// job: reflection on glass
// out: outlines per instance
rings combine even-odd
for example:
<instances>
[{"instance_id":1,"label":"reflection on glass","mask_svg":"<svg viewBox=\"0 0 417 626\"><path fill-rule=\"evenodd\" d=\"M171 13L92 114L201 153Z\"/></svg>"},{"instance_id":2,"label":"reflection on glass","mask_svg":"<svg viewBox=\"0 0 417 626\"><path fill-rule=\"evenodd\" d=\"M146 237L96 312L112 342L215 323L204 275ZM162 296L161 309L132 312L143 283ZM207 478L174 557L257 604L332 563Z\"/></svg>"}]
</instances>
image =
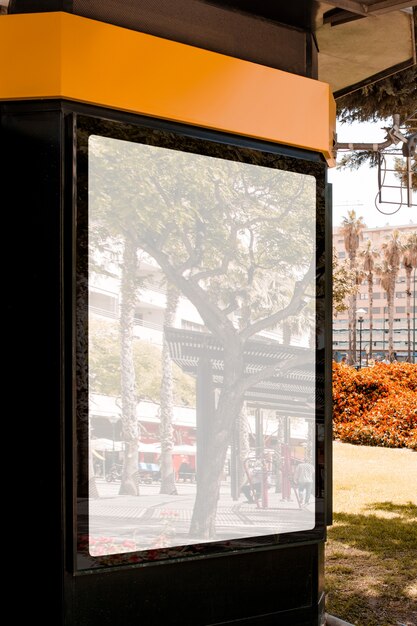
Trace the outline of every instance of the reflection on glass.
<instances>
[{"instance_id":1,"label":"reflection on glass","mask_svg":"<svg viewBox=\"0 0 417 626\"><path fill-rule=\"evenodd\" d=\"M314 528L315 340L315 180L313 176L92 135L89 140L89 380L90 482L88 551L93 556L232 540L306 530Z\"/></svg>"}]
</instances>

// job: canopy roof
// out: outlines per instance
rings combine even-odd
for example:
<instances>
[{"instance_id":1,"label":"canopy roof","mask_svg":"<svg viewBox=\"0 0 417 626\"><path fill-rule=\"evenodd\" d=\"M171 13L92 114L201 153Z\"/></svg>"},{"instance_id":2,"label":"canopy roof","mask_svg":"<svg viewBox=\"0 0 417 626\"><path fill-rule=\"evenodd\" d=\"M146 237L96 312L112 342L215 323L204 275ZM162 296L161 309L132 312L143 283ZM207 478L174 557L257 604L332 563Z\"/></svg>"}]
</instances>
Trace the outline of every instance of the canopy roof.
<instances>
[{"instance_id":1,"label":"canopy roof","mask_svg":"<svg viewBox=\"0 0 417 626\"><path fill-rule=\"evenodd\" d=\"M346 94L416 63L415 32L412 7L416 5L415 1L381 0L340 0L333 2L318 2L318 8L315 20L314 30L318 45L318 79L330 83L335 97Z\"/></svg>"}]
</instances>

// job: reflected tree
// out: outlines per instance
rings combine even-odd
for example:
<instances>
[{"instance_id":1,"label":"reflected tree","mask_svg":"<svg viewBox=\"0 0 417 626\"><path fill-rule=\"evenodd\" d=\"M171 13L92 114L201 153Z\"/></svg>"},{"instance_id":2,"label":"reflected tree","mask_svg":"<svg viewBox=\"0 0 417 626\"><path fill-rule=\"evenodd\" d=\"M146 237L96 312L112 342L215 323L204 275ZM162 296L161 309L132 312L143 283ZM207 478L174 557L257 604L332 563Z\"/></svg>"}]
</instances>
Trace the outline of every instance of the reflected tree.
<instances>
[{"instance_id":1,"label":"reflected tree","mask_svg":"<svg viewBox=\"0 0 417 626\"><path fill-rule=\"evenodd\" d=\"M160 493L173 495L177 495L174 472L172 452L174 446L173 425L174 396L173 391L174 387L172 367L172 362L169 350L169 346L164 331L162 354L162 375L160 395L160 429L161 451L160 461L161 481ZM167 290L167 299L164 317L165 327L173 326L174 320L179 298L179 291L172 285L168 283Z\"/></svg>"},{"instance_id":2,"label":"reflected tree","mask_svg":"<svg viewBox=\"0 0 417 626\"><path fill-rule=\"evenodd\" d=\"M215 524L221 477L233 430L242 412L246 390L280 371L307 364L308 356L294 357L251 373L245 371L244 350L250 340L300 312L308 300L314 298L316 180L313 176L145 145L104 138L90 139L90 208L97 217L109 213L129 218L129 236L136 247L154 260L172 285L195 306L208 330L223 347L222 383L206 431L204 458L200 456L196 497L189 535L212 540L216 535Z\"/></svg>"},{"instance_id":3,"label":"reflected tree","mask_svg":"<svg viewBox=\"0 0 417 626\"><path fill-rule=\"evenodd\" d=\"M136 411L137 402L136 381L133 349L134 327L134 317L136 301L138 254L137 242L128 227L130 215L127 220L126 229L124 240L121 283L120 330L121 360L121 398L123 439L125 444L123 469L119 493L129 495L139 495L138 454L138 443L139 429Z\"/></svg>"}]
</instances>

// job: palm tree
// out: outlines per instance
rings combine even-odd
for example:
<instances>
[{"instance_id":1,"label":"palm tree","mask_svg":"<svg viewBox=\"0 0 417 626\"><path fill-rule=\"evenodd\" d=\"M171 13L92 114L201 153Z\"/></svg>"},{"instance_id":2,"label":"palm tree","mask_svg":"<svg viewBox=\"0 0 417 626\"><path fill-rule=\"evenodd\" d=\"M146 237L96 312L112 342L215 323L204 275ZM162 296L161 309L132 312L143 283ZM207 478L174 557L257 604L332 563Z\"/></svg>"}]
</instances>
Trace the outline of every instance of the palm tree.
<instances>
[{"instance_id":1,"label":"palm tree","mask_svg":"<svg viewBox=\"0 0 417 626\"><path fill-rule=\"evenodd\" d=\"M361 275L357 268L356 259L359 246L363 236L362 232L365 226L362 217L356 217L356 212L352 209L343 220L341 228L341 233L344 238L344 245L350 261L350 269L355 273L356 279L356 284L359 284L361 280ZM357 292L353 291L349 297L349 342L348 361L351 365L354 363L356 352L356 318Z\"/></svg>"},{"instance_id":2,"label":"palm tree","mask_svg":"<svg viewBox=\"0 0 417 626\"><path fill-rule=\"evenodd\" d=\"M379 254L378 249L372 248L372 244L369 239L365 245L365 246L359 253L363 264L362 266L367 280L368 290L368 298L369 306L368 310L369 318L369 358L372 358L373 322L373 291L374 279L375 261Z\"/></svg>"},{"instance_id":3,"label":"palm tree","mask_svg":"<svg viewBox=\"0 0 417 626\"><path fill-rule=\"evenodd\" d=\"M172 362L167 341L164 333L162 355L162 374L160 400L160 429L161 451L160 467L161 469L161 481L160 494L177 495L172 457L172 452L174 444L173 431L173 385ZM173 326L174 320L179 298L179 291L172 284L168 284L166 306L164 317L165 328Z\"/></svg>"},{"instance_id":4,"label":"palm tree","mask_svg":"<svg viewBox=\"0 0 417 626\"><path fill-rule=\"evenodd\" d=\"M121 393L123 437L125 445L124 463L119 495L139 495L138 466L138 442L139 430L136 412L137 400L133 347L134 316L136 301L137 271L137 262L138 248L134 236L127 234L124 241L124 246L122 267L121 284L120 330L121 352Z\"/></svg>"},{"instance_id":5,"label":"palm tree","mask_svg":"<svg viewBox=\"0 0 417 626\"><path fill-rule=\"evenodd\" d=\"M380 270L381 278L381 284L387 295L388 321L388 357L391 362L394 357L393 332L394 308L395 286L400 267L403 244L400 238L400 234L398 230L394 230L388 241L382 244L383 264Z\"/></svg>"},{"instance_id":6,"label":"palm tree","mask_svg":"<svg viewBox=\"0 0 417 626\"><path fill-rule=\"evenodd\" d=\"M413 269L416 270L417 266L417 232L413 232L408 237L404 245L405 248L403 258L403 263L406 273L406 283L407 305L406 304L407 312L407 322L408 344L408 361L411 362L411 274ZM413 355L415 350L415 345L413 348Z\"/></svg>"}]
</instances>

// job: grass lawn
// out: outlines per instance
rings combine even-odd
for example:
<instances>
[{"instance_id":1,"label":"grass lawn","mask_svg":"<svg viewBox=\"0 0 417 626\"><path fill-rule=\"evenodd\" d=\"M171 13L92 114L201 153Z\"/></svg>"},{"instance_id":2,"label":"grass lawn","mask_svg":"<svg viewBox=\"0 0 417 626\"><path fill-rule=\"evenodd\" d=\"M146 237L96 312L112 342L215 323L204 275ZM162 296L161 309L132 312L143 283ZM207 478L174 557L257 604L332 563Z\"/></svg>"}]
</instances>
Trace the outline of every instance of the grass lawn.
<instances>
[{"instance_id":1,"label":"grass lawn","mask_svg":"<svg viewBox=\"0 0 417 626\"><path fill-rule=\"evenodd\" d=\"M333 450L334 458L334 525L328 529L328 540L326 546L326 570L327 612L358 626L397 626L402 623L417 626L417 453L407 449L378 448L334 442Z\"/></svg>"}]
</instances>

